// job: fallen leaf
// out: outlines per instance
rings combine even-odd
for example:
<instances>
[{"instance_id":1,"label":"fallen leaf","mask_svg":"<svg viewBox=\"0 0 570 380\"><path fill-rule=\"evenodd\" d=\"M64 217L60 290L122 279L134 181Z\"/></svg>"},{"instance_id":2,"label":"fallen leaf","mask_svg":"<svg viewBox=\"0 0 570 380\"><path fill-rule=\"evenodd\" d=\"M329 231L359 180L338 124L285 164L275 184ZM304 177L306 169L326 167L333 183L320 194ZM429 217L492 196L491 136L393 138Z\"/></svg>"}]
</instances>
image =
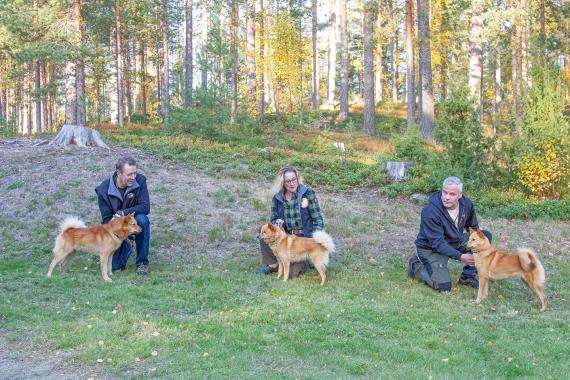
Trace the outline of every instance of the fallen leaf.
<instances>
[{"instance_id":1,"label":"fallen leaf","mask_svg":"<svg viewBox=\"0 0 570 380\"><path fill-rule=\"evenodd\" d=\"M381 293L384 293L385 292L385 288L380 288L377 290Z\"/></svg>"},{"instance_id":2,"label":"fallen leaf","mask_svg":"<svg viewBox=\"0 0 570 380\"><path fill-rule=\"evenodd\" d=\"M148 325L148 322L147 321L143 321L142 324L144 325Z\"/></svg>"},{"instance_id":3,"label":"fallen leaf","mask_svg":"<svg viewBox=\"0 0 570 380\"><path fill-rule=\"evenodd\" d=\"M88 267L84 267L84 270L88 270Z\"/></svg>"},{"instance_id":4,"label":"fallen leaf","mask_svg":"<svg viewBox=\"0 0 570 380\"><path fill-rule=\"evenodd\" d=\"M103 359L99 358L97 360L98 363L102 363L103 361Z\"/></svg>"},{"instance_id":5,"label":"fallen leaf","mask_svg":"<svg viewBox=\"0 0 570 380\"><path fill-rule=\"evenodd\" d=\"M87 324L87 328L89 329L92 329L93 327L93 326L89 324L88 326Z\"/></svg>"},{"instance_id":6,"label":"fallen leaf","mask_svg":"<svg viewBox=\"0 0 570 380\"><path fill-rule=\"evenodd\" d=\"M112 311L112 314L116 314L117 312L116 308L115 310L114 308Z\"/></svg>"},{"instance_id":7,"label":"fallen leaf","mask_svg":"<svg viewBox=\"0 0 570 380\"><path fill-rule=\"evenodd\" d=\"M104 341L103 340L99 340L98 343L99 346L103 346L104 345Z\"/></svg>"},{"instance_id":8,"label":"fallen leaf","mask_svg":"<svg viewBox=\"0 0 570 380\"><path fill-rule=\"evenodd\" d=\"M153 331L152 335L155 336L155 337L160 335L161 334L157 331Z\"/></svg>"},{"instance_id":9,"label":"fallen leaf","mask_svg":"<svg viewBox=\"0 0 570 380\"><path fill-rule=\"evenodd\" d=\"M140 362L141 359L137 357L135 358L135 362Z\"/></svg>"},{"instance_id":10,"label":"fallen leaf","mask_svg":"<svg viewBox=\"0 0 570 380\"><path fill-rule=\"evenodd\" d=\"M492 348L493 346L493 342L492 341L488 341L487 346L488 348Z\"/></svg>"},{"instance_id":11,"label":"fallen leaf","mask_svg":"<svg viewBox=\"0 0 570 380\"><path fill-rule=\"evenodd\" d=\"M443 335L439 337L440 341L445 341L446 340L446 336L443 336Z\"/></svg>"},{"instance_id":12,"label":"fallen leaf","mask_svg":"<svg viewBox=\"0 0 570 380\"><path fill-rule=\"evenodd\" d=\"M384 272L380 272L381 277L384 277Z\"/></svg>"},{"instance_id":13,"label":"fallen leaf","mask_svg":"<svg viewBox=\"0 0 570 380\"><path fill-rule=\"evenodd\" d=\"M508 357L507 360L507 362L510 362L508 363L512 362L513 358L512 357Z\"/></svg>"},{"instance_id":14,"label":"fallen leaf","mask_svg":"<svg viewBox=\"0 0 570 380\"><path fill-rule=\"evenodd\" d=\"M476 321L477 319L477 317L475 316L471 318L473 319L472 320Z\"/></svg>"},{"instance_id":15,"label":"fallen leaf","mask_svg":"<svg viewBox=\"0 0 570 380\"><path fill-rule=\"evenodd\" d=\"M208 357L209 355L209 353L208 352L204 352L203 355L203 357Z\"/></svg>"},{"instance_id":16,"label":"fallen leaf","mask_svg":"<svg viewBox=\"0 0 570 380\"><path fill-rule=\"evenodd\" d=\"M150 356L157 357L158 354L157 351L152 351L151 354L152 355Z\"/></svg>"},{"instance_id":17,"label":"fallen leaf","mask_svg":"<svg viewBox=\"0 0 570 380\"><path fill-rule=\"evenodd\" d=\"M446 358L442 359L442 362L448 362L449 360L449 358Z\"/></svg>"}]
</instances>

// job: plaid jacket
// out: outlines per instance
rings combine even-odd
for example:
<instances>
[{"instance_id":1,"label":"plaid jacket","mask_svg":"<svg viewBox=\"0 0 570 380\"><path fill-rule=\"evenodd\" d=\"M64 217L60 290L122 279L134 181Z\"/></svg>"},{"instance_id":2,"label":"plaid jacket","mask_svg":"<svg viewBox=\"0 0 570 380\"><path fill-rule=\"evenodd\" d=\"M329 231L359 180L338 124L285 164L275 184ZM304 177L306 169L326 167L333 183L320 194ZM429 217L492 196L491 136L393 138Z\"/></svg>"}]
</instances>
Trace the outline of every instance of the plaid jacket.
<instances>
[{"instance_id":1,"label":"plaid jacket","mask_svg":"<svg viewBox=\"0 0 570 380\"><path fill-rule=\"evenodd\" d=\"M315 192L311 189L300 183L290 202L285 201L282 191L275 195L272 200L271 222L273 223L278 219L284 220L284 228L286 232L311 237L314 231L323 230L324 226L324 222ZM306 206L302 207L304 203Z\"/></svg>"}]
</instances>

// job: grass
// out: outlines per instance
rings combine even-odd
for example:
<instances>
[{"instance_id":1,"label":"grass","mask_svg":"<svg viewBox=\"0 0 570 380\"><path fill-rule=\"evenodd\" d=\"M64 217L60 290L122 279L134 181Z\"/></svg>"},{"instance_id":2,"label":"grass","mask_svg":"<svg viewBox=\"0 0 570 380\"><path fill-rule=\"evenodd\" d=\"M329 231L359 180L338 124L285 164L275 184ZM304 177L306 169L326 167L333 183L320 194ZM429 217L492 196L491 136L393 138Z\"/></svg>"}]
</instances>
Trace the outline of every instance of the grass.
<instances>
[{"instance_id":1,"label":"grass","mask_svg":"<svg viewBox=\"0 0 570 380\"><path fill-rule=\"evenodd\" d=\"M11 255L0 264L3 280L0 290L0 325L9 339L18 341L24 336L33 336L37 345L45 342L52 348L72 351L78 363L119 375L125 371L145 377L150 374L166 378L209 377L255 378L260 375L281 378L347 378L351 377L388 378L454 378L468 375L478 378L563 378L570 368L568 363L570 330L567 304L568 286L564 279L570 272L567 260L549 279L552 309L543 314L530 301L531 295L520 283L506 282L492 284L490 298L481 306L474 305L475 290L462 287L449 294L438 294L406 278L401 263L387 260L379 266L364 268L361 260L345 265L333 264L327 286L320 287L315 271L285 285L274 276L258 277L250 272L258 260L245 252L234 252L233 257L249 257L213 267L206 261L190 268L177 264L153 265L151 276L140 279L132 270L116 273L114 283L106 284L101 281L96 260L82 255L73 260L65 274L55 273L51 279L45 278L47 250L39 240L32 243L33 256L23 259ZM25 247L16 242L16 252Z\"/></svg>"}]
</instances>

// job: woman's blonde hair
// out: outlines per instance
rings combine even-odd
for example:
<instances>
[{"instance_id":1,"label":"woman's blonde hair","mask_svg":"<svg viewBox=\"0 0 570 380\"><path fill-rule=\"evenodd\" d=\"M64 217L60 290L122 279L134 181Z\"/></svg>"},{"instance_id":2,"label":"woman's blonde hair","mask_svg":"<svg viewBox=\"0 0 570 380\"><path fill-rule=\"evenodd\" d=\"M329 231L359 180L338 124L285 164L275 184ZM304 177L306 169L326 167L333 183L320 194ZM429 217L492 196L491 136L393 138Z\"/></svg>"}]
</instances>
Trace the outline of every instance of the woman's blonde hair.
<instances>
[{"instance_id":1,"label":"woman's blonde hair","mask_svg":"<svg viewBox=\"0 0 570 380\"><path fill-rule=\"evenodd\" d=\"M303 180L297 168L291 165L286 165L277 173L276 177L272 186L270 189L270 195L271 197L283 191L284 189L284 177L286 173L291 172L295 173L297 179L297 183L300 184L304 181Z\"/></svg>"}]
</instances>

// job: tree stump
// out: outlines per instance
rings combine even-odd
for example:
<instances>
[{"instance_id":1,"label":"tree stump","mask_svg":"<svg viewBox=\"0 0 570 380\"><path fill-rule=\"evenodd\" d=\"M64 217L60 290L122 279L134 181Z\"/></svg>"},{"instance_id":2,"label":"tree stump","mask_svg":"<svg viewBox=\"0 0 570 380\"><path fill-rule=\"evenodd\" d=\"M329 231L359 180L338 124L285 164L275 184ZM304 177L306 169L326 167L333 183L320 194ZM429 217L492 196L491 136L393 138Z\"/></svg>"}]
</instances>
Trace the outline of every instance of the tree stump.
<instances>
[{"instance_id":1,"label":"tree stump","mask_svg":"<svg viewBox=\"0 0 570 380\"><path fill-rule=\"evenodd\" d=\"M403 180L406 176L409 168L413 166L413 162L383 162L383 167L387 172L389 177L392 181L399 182Z\"/></svg>"},{"instance_id":2,"label":"tree stump","mask_svg":"<svg viewBox=\"0 0 570 380\"><path fill-rule=\"evenodd\" d=\"M79 125L73 125L65 124L56 137L49 145L61 146L72 145L76 145L80 147L92 146L110 149L102 139L100 134L98 131Z\"/></svg>"}]
</instances>

